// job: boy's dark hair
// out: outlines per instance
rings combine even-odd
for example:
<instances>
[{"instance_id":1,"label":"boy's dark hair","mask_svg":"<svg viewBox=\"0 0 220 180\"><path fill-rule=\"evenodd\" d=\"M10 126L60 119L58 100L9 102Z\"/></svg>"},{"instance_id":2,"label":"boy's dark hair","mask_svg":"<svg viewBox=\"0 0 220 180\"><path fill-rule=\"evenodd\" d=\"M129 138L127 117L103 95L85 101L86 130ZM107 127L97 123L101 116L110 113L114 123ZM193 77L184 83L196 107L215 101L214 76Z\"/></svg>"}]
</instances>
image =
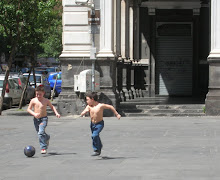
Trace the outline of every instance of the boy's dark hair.
<instances>
[{"instance_id":1,"label":"boy's dark hair","mask_svg":"<svg viewBox=\"0 0 220 180\"><path fill-rule=\"evenodd\" d=\"M37 87L36 86L35 91L40 91L44 92L44 86L41 86L41 85Z\"/></svg>"},{"instance_id":2,"label":"boy's dark hair","mask_svg":"<svg viewBox=\"0 0 220 180\"><path fill-rule=\"evenodd\" d=\"M94 99L94 101L97 101L98 100L98 96L96 92L89 92L91 93L87 93L86 96L87 97L91 98L89 99Z\"/></svg>"}]
</instances>

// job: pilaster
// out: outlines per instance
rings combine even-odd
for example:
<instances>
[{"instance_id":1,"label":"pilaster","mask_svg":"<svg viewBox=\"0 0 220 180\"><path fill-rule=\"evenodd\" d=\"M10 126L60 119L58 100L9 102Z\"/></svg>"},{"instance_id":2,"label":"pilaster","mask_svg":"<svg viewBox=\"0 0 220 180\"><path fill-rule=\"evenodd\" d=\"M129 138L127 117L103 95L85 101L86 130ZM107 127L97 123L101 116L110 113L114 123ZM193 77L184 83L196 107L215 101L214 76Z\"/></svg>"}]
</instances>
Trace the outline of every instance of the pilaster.
<instances>
[{"instance_id":1,"label":"pilaster","mask_svg":"<svg viewBox=\"0 0 220 180\"><path fill-rule=\"evenodd\" d=\"M210 54L208 58L209 66L209 91L206 97L206 115L220 115L220 65L220 19L219 21L220 13L219 9L220 7L220 1L218 0L212 0L211 3L211 49Z\"/></svg>"},{"instance_id":2,"label":"pilaster","mask_svg":"<svg viewBox=\"0 0 220 180\"><path fill-rule=\"evenodd\" d=\"M63 45L63 49L62 53L60 57L62 58L69 57L89 57L90 55L91 40L89 32L90 28L88 24L88 10L90 9L88 5L81 6L77 5L74 0L72 1L67 0L63 0L63 19L62 17L63 29L62 37Z\"/></svg>"},{"instance_id":3,"label":"pilaster","mask_svg":"<svg viewBox=\"0 0 220 180\"><path fill-rule=\"evenodd\" d=\"M116 57L122 56L121 55L121 2L117 0L114 0L114 50Z\"/></svg>"},{"instance_id":4,"label":"pilaster","mask_svg":"<svg viewBox=\"0 0 220 180\"><path fill-rule=\"evenodd\" d=\"M121 0L121 33L122 31L121 36L121 55L122 59L126 59L126 0Z\"/></svg>"},{"instance_id":5,"label":"pilaster","mask_svg":"<svg viewBox=\"0 0 220 180\"><path fill-rule=\"evenodd\" d=\"M113 57L115 56L113 52L113 32L114 32L113 25L113 0L104 0L100 1L101 20L100 25L100 50L97 55L97 57Z\"/></svg>"},{"instance_id":6,"label":"pilaster","mask_svg":"<svg viewBox=\"0 0 220 180\"><path fill-rule=\"evenodd\" d=\"M134 18L133 6L133 2L134 1L130 2L129 11L129 57L131 61L134 59L133 52L134 45L133 43L134 37L132 36L134 36L133 32L134 30L133 25L134 27L134 23L133 20L134 22L133 16Z\"/></svg>"}]
</instances>

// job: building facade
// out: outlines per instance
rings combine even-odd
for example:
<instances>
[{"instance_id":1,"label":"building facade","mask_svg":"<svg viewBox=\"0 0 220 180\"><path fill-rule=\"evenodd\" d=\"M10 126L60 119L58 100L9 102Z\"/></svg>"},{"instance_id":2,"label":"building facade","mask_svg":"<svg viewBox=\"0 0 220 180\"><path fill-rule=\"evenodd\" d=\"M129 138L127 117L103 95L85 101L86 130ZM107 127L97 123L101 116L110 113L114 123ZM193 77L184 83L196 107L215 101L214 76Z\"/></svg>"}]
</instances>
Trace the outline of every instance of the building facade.
<instances>
[{"instance_id":1,"label":"building facade","mask_svg":"<svg viewBox=\"0 0 220 180\"><path fill-rule=\"evenodd\" d=\"M177 0L94 0L63 0L63 49L60 59L63 75L62 92L59 97L58 107L61 113L65 115L70 114L79 114L81 110L85 107L84 97L84 93L74 91L74 76L87 69L92 69L98 71L100 75L100 101L111 104L117 107L121 101L127 101L128 99L159 96L197 97L206 100L206 113L209 115L219 115L220 99L220 81L218 77L220 57L220 23L218 22L220 3L216 0L193 0L189 1Z\"/></svg>"}]
</instances>

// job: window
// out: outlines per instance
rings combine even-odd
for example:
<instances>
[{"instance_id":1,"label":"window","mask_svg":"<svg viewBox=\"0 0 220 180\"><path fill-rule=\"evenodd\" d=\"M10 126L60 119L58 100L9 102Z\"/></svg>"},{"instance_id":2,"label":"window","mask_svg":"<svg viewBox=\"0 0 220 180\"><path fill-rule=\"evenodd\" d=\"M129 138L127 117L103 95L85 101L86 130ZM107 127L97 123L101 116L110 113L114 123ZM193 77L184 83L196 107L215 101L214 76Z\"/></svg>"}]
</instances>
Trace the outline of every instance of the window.
<instances>
[{"instance_id":1,"label":"window","mask_svg":"<svg viewBox=\"0 0 220 180\"><path fill-rule=\"evenodd\" d=\"M3 88L3 80L0 80L0 88Z\"/></svg>"},{"instance_id":2,"label":"window","mask_svg":"<svg viewBox=\"0 0 220 180\"><path fill-rule=\"evenodd\" d=\"M15 87L14 82L10 79L8 80L9 88L10 89L15 89Z\"/></svg>"},{"instance_id":3,"label":"window","mask_svg":"<svg viewBox=\"0 0 220 180\"><path fill-rule=\"evenodd\" d=\"M41 76L35 76L36 78L36 83L41 83ZM29 82L34 82L34 78L33 75L30 75ZM25 75L25 77L28 77L28 75Z\"/></svg>"},{"instance_id":4,"label":"window","mask_svg":"<svg viewBox=\"0 0 220 180\"><path fill-rule=\"evenodd\" d=\"M57 80L61 80L61 74L54 74L53 77L54 81L56 78L57 75Z\"/></svg>"}]
</instances>

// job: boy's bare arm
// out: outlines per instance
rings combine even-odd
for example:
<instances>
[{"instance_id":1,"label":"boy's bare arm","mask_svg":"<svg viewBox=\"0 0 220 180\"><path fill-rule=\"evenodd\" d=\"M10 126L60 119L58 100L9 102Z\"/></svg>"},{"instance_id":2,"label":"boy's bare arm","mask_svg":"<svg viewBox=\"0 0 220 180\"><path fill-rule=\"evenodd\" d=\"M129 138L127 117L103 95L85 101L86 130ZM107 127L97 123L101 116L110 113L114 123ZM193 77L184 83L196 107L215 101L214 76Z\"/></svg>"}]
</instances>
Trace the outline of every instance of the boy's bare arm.
<instances>
[{"instance_id":1,"label":"boy's bare arm","mask_svg":"<svg viewBox=\"0 0 220 180\"><path fill-rule=\"evenodd\" d=\"M80 115L80 116L84 116L88 111L89 113L89 106L87 105L85 109L84 109Z\"/></svg>"},{"instance_id":2,"label":"boy's bare arm","mask_svg":"<svg viewBox=\"0 0 220 180\"><path fill-rule=\"evenodd\" d=\"M104 109L108 109L112 110L112 111L119 120L121 117L121 116L112 105L104 104L102 105Z\"/></svg>"},{"instance_id":3,"label":"boy's bare arm","mask_svg":"<svg viewBox=\"0 0 220 180\"><path fill-rule=\"evenodd\" d=\"M48 105L54 112L56 116L56 117L60 118L60 114L57 112L56 108L52 105L50 101L48 99Z\"/></svg>"}]
</instances>

